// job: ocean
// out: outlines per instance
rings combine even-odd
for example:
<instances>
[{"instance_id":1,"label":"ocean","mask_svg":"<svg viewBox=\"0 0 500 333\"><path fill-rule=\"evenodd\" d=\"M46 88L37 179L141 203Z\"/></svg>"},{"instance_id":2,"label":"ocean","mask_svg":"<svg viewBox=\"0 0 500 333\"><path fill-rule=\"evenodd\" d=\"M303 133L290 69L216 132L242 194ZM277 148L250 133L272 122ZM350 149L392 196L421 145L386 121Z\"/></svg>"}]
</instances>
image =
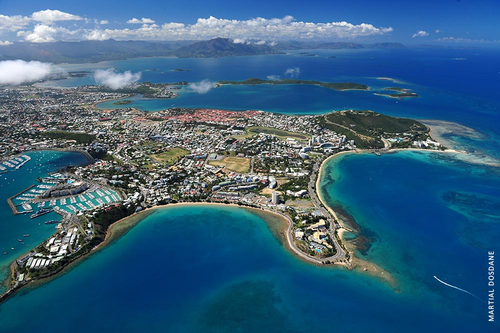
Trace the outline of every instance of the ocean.
<instances>
[{"instance_id":1,"label":"ocean","mask_svg":"<svg viewBox=\"0 0 500 333\"><path fill-rule=\"evenodd\" d=\"M315 50L316 57L301 57L298 52L287 55L209 59L152 58L67 66L67 70L90 70L109 67L143 73L141 81L157 82L238 80L284 74L287 68L298 68L298 78L337 82L350 81L368 84L373 90L340 92L312 86L239 86L215 88L203 95L185 90L178 99L145 101L138 97L133 100L145 110L159 110L167 105L233 109L255 109L292 114L314 114L343 109L368 109L389 115L456 122L474 129L479 135L473 137L457 132L446 135L455 145L472 153L467 162L445 153L401 152L379 156L364 154L345 155L326 163L320 188L329 205L340 207L355 220L359 231L356 239L359 249L358 256L373 262L392 273L397 282L397 290L369 275L334 267L318 267L303 262L285 250L259 217L240 209L227 207L167 207L149 216L113 244L87 259L68 273L42 286L24 290L0 306L0 326L4 332L27 331L78 331L267 332L337 331L412 332L495 332L500 330L498 323L488 323L487 282L488 251L500 252L500 168L481 164L481 156L500 158L500 97L497 92L500 81L500 52L489 50L441 50L409 49L400 50ZM375 91L395 85L410 89L421 96L414 99L396 100L373 95ZM88 77L56 82L68 86L93 82ZM380 80L376 77L389 77L399 82ZM174 68L191 69L184 72L172 72ZM449 287L435 278L468 292Z\"/></svg>"}]
</instances>

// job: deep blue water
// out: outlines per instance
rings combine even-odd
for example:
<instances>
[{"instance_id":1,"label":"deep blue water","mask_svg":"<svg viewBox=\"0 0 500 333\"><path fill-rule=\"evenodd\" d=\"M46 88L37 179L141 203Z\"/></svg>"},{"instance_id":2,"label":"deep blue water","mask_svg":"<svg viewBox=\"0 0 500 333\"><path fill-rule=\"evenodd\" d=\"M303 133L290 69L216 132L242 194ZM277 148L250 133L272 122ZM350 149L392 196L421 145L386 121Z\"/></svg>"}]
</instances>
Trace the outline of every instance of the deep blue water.
<instances>
[{"instance_id":1,"label":"deep blue water","mask_svg":"<svg viewBox=\"0 0 500 333\"><path fill-rule=\"evenodd\" d=\"M59 215L51 213L35 219L30 219L29 214L14 216L7 203L7 199L34 184L38 184L35 178L47 175L50 172L54 172L64 167L72 165L81 165L89 162L85 156L79 153L75 153L52 151L34 151L25 153L32 158L22 168L0 175L0 280L4 280L8 273L8 267L15 259L38 245L48 237L54 233L54 225L46 225L42 222L52 219L60 219ZM5 291L5 286L1 285L0 292ZM24 240L24 245L17 241L19 239ZM22 236L29 233L29 237ZM2 254L7 251L6 255Z\"/></svg>"},{"instance_id":2,"label":"deep blue water","mask_svg":"<svg viewBox=\"0 0 500 333\"><path fill-rule=\"evenodd\" d=\"M364 330L390 332L406 331L412 332L454 330L490 332L499 326L487 325L476 301L437 286L424 294L397 293L374 279L344 270L313 266L302 262L284 250L259 217L233 207L166 207L146 218L128 233L106 249L86 260L69 273L41 287L20 293L0 306L0 326L3 332L66 332L86 332L90 331L123 332L300 332L315 330L357 332Z\"/></svg>"}]
</instances>

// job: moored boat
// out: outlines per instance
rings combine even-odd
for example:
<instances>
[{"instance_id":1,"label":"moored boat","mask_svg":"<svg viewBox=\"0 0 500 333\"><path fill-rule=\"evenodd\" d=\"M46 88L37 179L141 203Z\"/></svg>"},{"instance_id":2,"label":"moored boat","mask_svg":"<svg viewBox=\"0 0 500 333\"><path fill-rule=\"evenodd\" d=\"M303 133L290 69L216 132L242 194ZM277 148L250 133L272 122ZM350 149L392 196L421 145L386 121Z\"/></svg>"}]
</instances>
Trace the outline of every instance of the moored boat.
<instances>
[{"instance_id":1,"label":"moored boat","mask_svg":"<svg viewBox=\"0 0 500 333\"><path fill-rule=\"evenodd\" d=\"M31 219L32 217L32 219L46 214L51 212L54 210L51 208L46 208L44 209L38 210L38 211L30 216Z\"/></svg>"}]
</instances>

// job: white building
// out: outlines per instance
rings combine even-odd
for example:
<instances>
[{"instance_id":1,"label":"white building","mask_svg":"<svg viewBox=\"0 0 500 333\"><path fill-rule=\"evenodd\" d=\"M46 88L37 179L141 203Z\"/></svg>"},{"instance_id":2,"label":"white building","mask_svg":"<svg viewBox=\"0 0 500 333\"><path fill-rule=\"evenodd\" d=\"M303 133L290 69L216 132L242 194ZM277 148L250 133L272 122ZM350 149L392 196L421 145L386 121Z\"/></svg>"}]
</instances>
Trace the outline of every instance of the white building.
<instances>
[{"instance_id":1,"label":"white building","mask_svg":"<svg viewBox=\"0 0 500 333\"><path fill-rule=\"evenodd\" d=\"M277 191L273 191L272 194L272 203L278 205L280 201L279 194Z\"/></svg>"}]
</instances>

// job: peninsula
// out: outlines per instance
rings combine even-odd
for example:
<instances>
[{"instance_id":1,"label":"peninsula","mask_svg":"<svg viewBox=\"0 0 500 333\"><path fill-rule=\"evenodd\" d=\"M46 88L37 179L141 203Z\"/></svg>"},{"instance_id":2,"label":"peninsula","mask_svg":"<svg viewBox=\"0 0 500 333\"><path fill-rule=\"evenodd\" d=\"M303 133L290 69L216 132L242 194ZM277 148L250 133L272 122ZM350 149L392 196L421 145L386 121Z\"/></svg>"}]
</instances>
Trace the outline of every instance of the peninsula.
<instances>
[{"instance_id":1,"label":"peninsula","mask_svg":"<svg viewBox=\"0 0 500 333\"><path fill-rule=\"evenodd\" d=\"M111 224L158 206L180 203L219 203L251 208L253 213L277 217L280 221L277 235L298 257L318 265L333 264L362 267L393 285L390 274L370 263L358 264L342 235L345 224L321 198L316 182L321 164L328 157L347 151L367 151L379 154L394 147L438 150L444 148L430 137L428 128L417 121L386 116L370 111L348 110L313 116L293 116L254 111L230 111L207 109L173 108L157 112L144 112L133 109L100 110L92 106L97 101L128 98L128 93L116 92L110 93L76 88L71 95L54 94L50 88L20 87L1 91L7 116L0 119L12 141L0 143L0 149L21 153L34 149L61 149L67 147L84 151L96 158L87 166L67 168L64 172L41 179L38 183L11 198L19 213L52 209L62 216L57 232L45 242L13 262L9 291L2 297L6 297L27 284L53 276L106 243ZM14 154L1 163L4 172L14 172L19 159ZM20 102L27 106L23 115L15 111ZM40 105L64 105L64 108L43 109ZM71 101L64 102L70 95Z\"/></svg>"}]
</instances>

